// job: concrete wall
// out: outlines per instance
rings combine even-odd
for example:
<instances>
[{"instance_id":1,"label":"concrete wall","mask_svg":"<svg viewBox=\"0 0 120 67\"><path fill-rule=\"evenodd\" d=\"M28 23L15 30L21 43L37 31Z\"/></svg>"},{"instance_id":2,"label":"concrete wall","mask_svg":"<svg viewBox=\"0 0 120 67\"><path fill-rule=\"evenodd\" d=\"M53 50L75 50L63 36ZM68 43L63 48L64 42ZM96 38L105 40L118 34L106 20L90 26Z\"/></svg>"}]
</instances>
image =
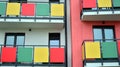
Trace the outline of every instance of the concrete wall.
<instances>
[{"instance_id":1,"label":"concrete wall","mask_svg":"<svg viewBox=\"0 0 120 67\"><path fill-rule=\"evenodd\" d=\"M32 29L32 31L29 31L29 29L0 29L0 44L4 44L5 37L5 33L25 33L25 45L48 45L49 32L50 33L60 33L60 40L61 38L60 42L61 40L61 45L65 45L65 36L64 29L61 30L60 28L60 30L56 29Z\"/></svg>"},{"instance_id":2,"label":"concrete wall","mask_svg":"<svg viewBox=\"0 0 120 67\"><path fill-rule=\"evenodd\" d=\"M83 0L72 0L70 1L71 7L70 5L71 9L71 36L72 40L71 38L72 44L72 67L81 67L83 66L82 59L82 50L81 46L83 41L89 39L93 39L93 32L92 27L95 26L114 26L115 28L115 37L118 39L120 39L120 22L116 21L113 21L109 22L111 21L107 21L103 24L102 22L96 22L98 21L94 22L85 22L81 21L80 17L81 7L83 6L80 6L82 1Z\"/></svg>"}]
</instances>

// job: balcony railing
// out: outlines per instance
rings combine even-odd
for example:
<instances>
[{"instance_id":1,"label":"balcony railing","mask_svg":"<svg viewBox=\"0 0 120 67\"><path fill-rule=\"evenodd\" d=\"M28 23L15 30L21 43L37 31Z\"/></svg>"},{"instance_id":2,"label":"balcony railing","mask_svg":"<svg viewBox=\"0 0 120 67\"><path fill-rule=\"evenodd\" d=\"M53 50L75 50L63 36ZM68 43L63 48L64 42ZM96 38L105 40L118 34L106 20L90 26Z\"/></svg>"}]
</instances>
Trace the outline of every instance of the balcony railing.
<instances>
[{"instance_id":1,"label":"balcony railing","mask_svg":"<svg viewBox=\"0 0 120 67\"><path fill-rule=\"evenodd\" d=\"M19 22L25 22L23 21L32 22L44 22L45 20L49 20L46 22L51 22L53 20L62 20L64 23L64 17L65 9L64 11L65 7L64 5L66 4L64 2L60 2L56 3L55 1L55 3L45 2L40 2L28 1L27 3L21 2L14 2L0 1L0 20L1 22L12 21L13 23L13 19ZM33 21L30 21L31 20Z\"/></svg>"},{"instance_id":2,"label":"balcony railing","mask_svg":"<svg viewBox=\"0 0 120 67\"><path fill-rule=\"evenodd\" d=\"M112 62L117 62L119 66L120 64L120 48L119 50L120 46L120 39L108 39L104 40L85 40L82 44L82 52L84 65L86 65L88 63L101 63L101 67L104 63L105 62L109 62L107 63Z\"/></svg>"},{"instance_id":3,"label":"balcony railing","mask_svg":"<svg viewBox=\"0 0 120 67\"><path fill-rule=\"evenodd\" d=\"M66 51L65 53L65 48L64 46L58 47L56 46L52 47L54 46L49 47L51 46L39 45L23 45L25 46L21 45L16 45L18 46L1 46L0 62L1 62L0 66L61 66L65 67L66 64L65 59L66 61L65 57L66 53L65 55Z\"/></svg>"},{"instance_id":4,"label":"balcony railing","mask_svg":"<svg viewBox=\"0 0 120 67\"><path fill-rule=\"evenodd\" d=\"M113 21L117 20L115 21L120 21L118 18L120 14L120 3L119 5L120 1L118 0L93 0L89 1L87 0L83 0L82 7L83 8L82 11L81 15L82 13L81 17L82 15L81 19L87 21L107 21L108 20Z\"/></svg>"}]
</instances>

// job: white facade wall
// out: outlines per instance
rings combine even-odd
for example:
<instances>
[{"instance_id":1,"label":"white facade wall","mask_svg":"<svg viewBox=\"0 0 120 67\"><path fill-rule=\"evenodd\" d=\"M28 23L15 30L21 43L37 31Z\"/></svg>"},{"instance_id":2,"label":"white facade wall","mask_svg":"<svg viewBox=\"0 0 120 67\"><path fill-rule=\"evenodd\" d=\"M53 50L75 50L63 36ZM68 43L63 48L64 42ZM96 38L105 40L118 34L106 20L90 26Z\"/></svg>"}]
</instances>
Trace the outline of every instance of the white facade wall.
<instances>
[{"instance_id":1,"label":"white facade wall","mask_svg":"<svg viewBox=\"0 0 120 67\"><path fill-rule=\"evenodd\" d=\"M25 45L48 45L49 40L48 42L49 38L49 33L60 33L60 39L61 45L65 45L65 36L64 29L31 29L31 31L28 30L30 29L0 29L0 44L4 44L5 37L5 33L25 33Z\"/></svg>"}]
</instances>

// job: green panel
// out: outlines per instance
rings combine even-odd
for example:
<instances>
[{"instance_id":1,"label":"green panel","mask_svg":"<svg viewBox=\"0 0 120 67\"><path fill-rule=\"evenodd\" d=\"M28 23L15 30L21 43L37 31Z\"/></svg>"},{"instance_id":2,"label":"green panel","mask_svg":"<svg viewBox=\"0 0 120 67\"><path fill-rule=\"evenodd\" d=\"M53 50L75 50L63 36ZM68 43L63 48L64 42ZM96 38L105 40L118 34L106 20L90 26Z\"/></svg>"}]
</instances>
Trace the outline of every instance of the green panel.
<instances>
[{"instance_id":1,"label":"green panel","mask_svg":"<svg viewBox=\"0 0 120 67\"><path fill-rule=\"evenodd\" d=\"M0 3L0 15L5 15L6 9L6 3Z\"/></svg>"},{"instance_id":2,"label":"green panel","mask_svg":"<svg viewBox=\"0 0 120 67\"><path fill-rule=\"evenodd\" d=\"M113 0L113 6L116 7L120 7L120 0Z\"/></svg>"},{"instance_id":3,"label":"green panel","mask_svg":"<svg viewBox=\"0 0 120 67\"><path fill-rule=\"evenodd\" d=\"M102 45L102 51L103 55L102 53L103 57L104 58L117 58L118 56L116 44L116 42L103 42Z\"/></svg>"},{"instance_id":4,"label":"green panel","mask_svg":"<svg viewBox=\"0 0 120 67\"><path fill-rule=\"evenodd\" d=\"M38 3L40 4L36 4L36 15L39 16L49 16L50 13L49 8L49 4L47 3Z\"/></svg>"},{"instance_id":5,"label":"green panel","mask_svg":"<svg viewBox=\"0 0 120 67\"><path fill-rule=\"evenodd\" d=\"M33 56L32 50L33 52L32 48L18 48L18 57L17 55L18 60L17 58L18 62L32 62L32 54Z\"/></svg>"}]
</instances>

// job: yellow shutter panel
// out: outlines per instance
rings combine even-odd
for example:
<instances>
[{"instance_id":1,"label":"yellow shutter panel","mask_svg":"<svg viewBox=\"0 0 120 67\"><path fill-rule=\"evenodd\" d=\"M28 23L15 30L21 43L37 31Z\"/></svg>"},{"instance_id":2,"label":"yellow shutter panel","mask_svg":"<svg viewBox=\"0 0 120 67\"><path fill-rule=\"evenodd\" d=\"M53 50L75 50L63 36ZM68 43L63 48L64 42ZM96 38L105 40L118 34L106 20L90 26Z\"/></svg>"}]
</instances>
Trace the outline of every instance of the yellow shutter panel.
<instances>
[{"instance_id":1,"label":"yellow shutter panel","mask_svg":"<svg viewBox=\"0 0 120 67\"><path fill-rule=\"evenodd\" d=\"M86 55L86 58L101 58L100 43L101 42L85 42L85 49L86 53L85 51Z\"/></svg>"},{"instance_id":2,"label":"yellow shutter panel","mask_svg":"<svg viewBox=\"0 0 120 67\"><path fill-rule=\"evenodd\" d=\"M51 16L64 16L64 4L51 4Z\"/></svg>"},{"instance_id":3,"label":"yellow shutter panel","mask_svg":"<svg viewBox=\"0 0 120 67\"><path fill-rule=\"evenodd\" d=\"M112 7L112 1L110 0L98 0L98 7Z\"/></svg>"},{"instance_id":4,"label":"yellow shutter panel","mask_svg":"<svg viewBox=\"0 0 120 67\"><path fill-rule=\"evenodd\" d=\"M20 3L7 3L7 8L6 15L19 15L20 13Z\"/></svg>"},{"instance_id":5,"label":"yellow shutter panel","mask_svg":"<svg viewBox=\"0 0 120 67\"><path fill-rule=\"evenodd\" d=\"M41 62L48 62L49 60L49 55L48 48L37 48L37 46L34 50L34 62L38 62L36 63Z\"/></svg>"}]
</instances>

